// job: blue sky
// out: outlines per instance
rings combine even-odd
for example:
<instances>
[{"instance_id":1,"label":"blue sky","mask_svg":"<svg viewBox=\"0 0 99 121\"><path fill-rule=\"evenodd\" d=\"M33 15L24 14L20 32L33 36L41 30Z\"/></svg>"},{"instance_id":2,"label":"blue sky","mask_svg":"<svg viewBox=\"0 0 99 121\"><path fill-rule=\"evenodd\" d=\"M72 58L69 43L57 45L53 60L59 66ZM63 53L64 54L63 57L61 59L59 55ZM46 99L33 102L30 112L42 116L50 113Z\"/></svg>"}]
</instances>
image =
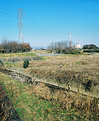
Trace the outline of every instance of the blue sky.
<instances>
[{"instance_id":1,"label":"blue sky","mask_svg":"<svg viewBox=\"0 0 99 121\"><path fill-rule=\"evenodd\" d=\"M81 43L86 44L95 44L99 46L99 1L97 0L0 0L0 41L5 40L3 39L12 40L18 40L17 16L18 7L19 8L23 8L24 13L23 14L23 29L24 41L30 43L31 46L46 46L50 44L51 42L55 42L69 39L69 32L71 32L72 36L72 40L75 44L76 43L80 40Z\"/></svg>"}]
</instances>

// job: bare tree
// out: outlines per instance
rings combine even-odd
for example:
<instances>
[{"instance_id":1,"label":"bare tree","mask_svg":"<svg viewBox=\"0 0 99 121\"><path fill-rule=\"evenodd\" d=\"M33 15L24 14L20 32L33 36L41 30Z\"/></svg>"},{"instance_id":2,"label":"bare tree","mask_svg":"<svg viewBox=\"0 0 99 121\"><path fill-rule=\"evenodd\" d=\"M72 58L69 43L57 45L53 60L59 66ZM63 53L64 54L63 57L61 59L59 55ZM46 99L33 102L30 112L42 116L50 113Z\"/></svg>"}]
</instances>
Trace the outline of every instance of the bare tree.
<instances>
[{"instance_id":1,"label":"bare tree","mask_svg":"<svg viewBox=\"0 0 99 121\"><path fill-rule=\"evenodd\" d=\"M61 53L72 54L78 53L78 51L76 48L75 49L72 41L63 41L59 42L51 43L48 48L49 51L53 52L53 51L57 53Z\"/></svg>"}]
</instances>

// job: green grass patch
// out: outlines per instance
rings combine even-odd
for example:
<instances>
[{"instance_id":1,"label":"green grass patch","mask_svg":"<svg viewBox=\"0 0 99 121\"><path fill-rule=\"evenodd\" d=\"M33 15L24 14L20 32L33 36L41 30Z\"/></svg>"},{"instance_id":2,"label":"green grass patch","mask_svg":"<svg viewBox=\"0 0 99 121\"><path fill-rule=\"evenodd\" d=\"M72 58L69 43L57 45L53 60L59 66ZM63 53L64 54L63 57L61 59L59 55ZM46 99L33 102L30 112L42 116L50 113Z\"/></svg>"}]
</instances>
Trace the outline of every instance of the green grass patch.
<instances>
[{"instance_id":1,"label":"green grass patch","mask_svg":"<svg viewBox=\"0 0 99 121\"><path fill-rule=\"evenodd\" d=\"M21 67L20 62L13 63L7 62L5 63L5 67L10 68L14 67L15 68L20 67L20 65Z\"/></svg>"},{"instance_id":2,"label":"green grass patch","mask_svg":"<svg viewBox=\"0 0 99 121\"><path fill-rule=\"evenodd\" d=\"M32 52L26 52L22 53L0 53L0 57L21 57L32 56L36 56L36 54Z\"/></svg>"}]
</instances>

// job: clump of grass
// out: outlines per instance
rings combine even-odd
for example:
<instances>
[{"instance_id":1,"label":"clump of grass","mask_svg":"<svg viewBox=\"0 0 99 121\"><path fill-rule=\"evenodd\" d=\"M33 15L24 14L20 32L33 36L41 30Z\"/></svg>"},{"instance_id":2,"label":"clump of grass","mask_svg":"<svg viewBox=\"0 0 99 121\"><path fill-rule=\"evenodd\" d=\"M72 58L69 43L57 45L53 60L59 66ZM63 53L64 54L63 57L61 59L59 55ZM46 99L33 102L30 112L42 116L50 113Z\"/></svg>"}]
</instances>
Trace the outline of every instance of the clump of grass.
<instances>
[{"instance_id":1,"label":"clump of grass","mask_svg":"<svg viewBox=\"0 0 99 121\"><path fill-rule=\"evenodd\" d=\"M51 99L50 90L48 87L41 83L36 85L35 85L33 89L34 93L39 97L44 98L42 99L47 99L47 100Z\"/></svg>"}]
</instances>

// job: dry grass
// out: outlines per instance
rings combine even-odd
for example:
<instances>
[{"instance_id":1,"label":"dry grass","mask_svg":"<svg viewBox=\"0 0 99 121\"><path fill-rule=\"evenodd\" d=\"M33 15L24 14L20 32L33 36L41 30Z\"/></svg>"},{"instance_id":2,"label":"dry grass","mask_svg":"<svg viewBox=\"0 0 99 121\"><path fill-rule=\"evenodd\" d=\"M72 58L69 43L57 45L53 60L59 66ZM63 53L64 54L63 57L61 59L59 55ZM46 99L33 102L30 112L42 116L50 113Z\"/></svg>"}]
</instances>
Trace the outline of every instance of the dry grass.
<instances>
[{"instance_id":1,"label":"dry grass","mask_svg":"<svg viewBox=\"0 0 99 121\"><path fill-rule=\"evenodd\" d=\"M46 54L51 53L47 50L32 50L33 53Z\"/></svg>"},{"instance_id":2,"label":"dry grass","mask_svg":"<svg viewBox=\"0 0 99 121\"><path fill-rule=\"evenodd\" d=\"M50 100L51 99L50 90L48 87L41 83L41 84L36 85L33 87L33 91L36 95L36 96L40 97L44 99Z\"/></svg>"},{"instance_id":3,"label":"dry grass","mask_svg":"<svg viewBox=\"0 0 99 121\"><path fill-rule=\"evenodd\" d=\"M54 89L56 90L52 91L48 88L48 87L41 83L42 84L37 84L37 85L33 87L33 92L39 97L46 100L46 99L49 100L53 100L58 103L59 106L60 104L60 107L67 110L68 111L70 109L76 109L81 111L85 113L87 114L85 115L90 115L90 114L94 116L99 116L99 106L98 108L99 103L99 99L94 98L90 97L87 96L87 97L79 93L75 93L61 90Z\"/></svg>"},{"instance_id":4,"label":"dry grass","mask_svg":"<svg viewBox=\"0 0 99 121\"><path fill-rule=\"evenodd\" d=\"M94 70L94 69L97 70L95 69L99 70L98 65L99 67L99 56L97 55L69 55L65 56L67 55L63 55L61 56L56 56L44 57L47 59L37 62L39 61L34 61L31 63L31 67L34 68L39 68L43 70L43 69L50 70L48 69L55 70L59 69L61 70L59 71L64 70L70 70L79 71L81 72L86 70L84 69L91 70L89 69ZM61 68L60 68L60 64L62 63L63 67Z\"/></svg>"},{"instance_id":5,"label":"dry grass","mask_svg":"<svg viewBox=\"0 0 99 121\"><path fill-rule=\"evenodd\" d=\"M93 83L94 84L99 84L99 56L97 55L65 55L61 56L44 57L46 58L45 60L35 61L30 62L30 66L26 70L25 69L26 73L31 73L32 76L34 76L45 79L48 81L57 81L58 83L62 83L74 80L75 81L79 81L82 83L87 83L90 79ZM59 110L64 109L68 111L71 109L77 109L77 112L81 111L82 112L82 117L91 115L91 116L96 118L97 119L98 119L99 113L99 99L93 98L86 96L84 96L79 93L75 93L59 90L57 90L51 91L49 88L42 84L38 84L33 87L31 85L30 87L26 86L25 87L23 90L22 88L24 96L29 95L29 97L33 95L34 94L39 97L46 100L46 99L49 101L53 101L54 99L53 105L57 103L59 106L60 107ZM32 110L29 106L30 105L32 105L33 98L29 101L29 105L26 104L26 106L24 106L25 104L25 102L21 102L19 106L22 108L26 109L27 114L31 115L31 112L35 120L35 118L36 112ZM53 116L53 114L50 115L51 110L48 108L47 107L46 111L48 114L47 118L52 120L54 121L56 117L57 121L58 119L58 117ZM37 110L35 106L37 104L35 103L34 102L35 105L31 108L35 107L35 110ZM64 65L60 68L60 64ZM59 116L61 117L62 116L62 112ZM25 99L26 102L29 99ZM42 115L44 111L42 109ZM15 93L18 94L19 94L19 92ZM54 109L58 110L57 108ZM87 120L87 117L86 119L83 120ZM27 117L25 116L24 116L25 118Z\"/></svg>"},{"instance_id":6,"label":"dry grass","mask_svg":"<svg viewBox=\"0 0 99 121\"><path fill-rule=\"evenodd\" d=\"M52 95L51 94L49 90L46 86L42 85L35 86L35 87L27 85L28 84L20 83L19 81L11 79L7 76L4 75L0 73L0 81L3 85L5 88L16 110L19 114L22 121L47 121L49 120L56 121L54 120L61 121L61 120L66 121L67 119L71 119L69 120L76 118L76 120L78 119L82 119L82 120L84 119L79 117L81 116L78 114L76 116L76 111L72 112L71 110L67 112L66 110L61 108L57 103L57 102L52 101L48 101L46 100L47 96L45 92L43 91L47 91L47 95L48 94ZM39 96L37 97L42 97L43 95L43 101L41 98L37 98L35 95ZM40 92L42 93L39 93Z\"/></svg>"},{"instance_id":7,"label":"dry grass","mask_svg":"<svg viewBox=\"0 0 99 121\"><path fill-rule=\"evenodd\" d=\"M35 86L25 84L20 82L19 81L10 79L9 77L4 75L0 73L0 82L2 82L6 89L8 93L10 98L14 105L20 116L23 121L29 120L33 121L32 120L36 121L39 120L49 120L49 119L53 121L57 120L61 120L66 121L66 119L73 120L81 120L79 119L85 120L89 120L92 118L96 120L98 119L98 115L99 109L98 107L99 103L99 99L87 97L82 95L78 93L76 93L60 90L54 89L56 90L51 90L46 86L44 84L40 84L34 85ZM34 97L37 96L38 98ZM74 112L71 111L74 110ZM80 115L81 113L82 115L82 116Z\"/></svg>"},{"instance_id":8,"label":"dry grass","mask_svg":"<svg viewBox=\"0 0 99 121\"><path fill-rule=\"evenodd\" d=\"M43 60L39 61L40 62L36 61L33 61L31 62L29 68L25 71L31 73L31 75L34 75L38 77L47 79L52 80L56 80L54 79L61 81L67 80L67 77L70 81L70 78L73 78L73 75L77 81L78 80L82 82L87 82L89 80L93 80L93 82L99 83L99 56L97 55L68 55L66 56L62 55L64 56L44 57L47 59ZM60 64L62 64L62 67L60 67Z\"/></svg>"},{"instance_id":9,"label":"dry grass","mask_svg":"<svg viewBox=\"0 0 99 121\"><path fill-rule=\"evenodd\" d=\"M95 85L99 85L99 55L67 55L63 56L65 55L62 56L48 57L47 56L45 60L37 61L35 61L31 62L30 66L26 71L31 73L32 76L35 76L41 79L41 78L48 81L63 84L67 83L70 81L74 81L79 82L85 85L86 90L90 92L91 91L93 91L93 86ZM73 105L75 105L74 107L78 108L76 109L81 109L89 112L89 111L97 113L99 110L97 107L98 107L99 102L97 102L97 106L94 106L96 100L89 97L81 98L81 97L79 93L77 93L77 97L72 94L71 98L67 98L70 97L67 95L65 99L64 96L63 92L58 91L54 93L56 102L58 99L60 103L61 102L65 102L64 103L63 107L67 107L65 108L68 109ZM64 65L60 68L60 64ZM41 94L41 90L40 93L37 95ZM44 88L43 86L42 90ZM39 89L40 91L40 86ZM44 94L43 97L44 99ZM97 94L98 96L98 93Z\"/></svg>"}]
</instances>

